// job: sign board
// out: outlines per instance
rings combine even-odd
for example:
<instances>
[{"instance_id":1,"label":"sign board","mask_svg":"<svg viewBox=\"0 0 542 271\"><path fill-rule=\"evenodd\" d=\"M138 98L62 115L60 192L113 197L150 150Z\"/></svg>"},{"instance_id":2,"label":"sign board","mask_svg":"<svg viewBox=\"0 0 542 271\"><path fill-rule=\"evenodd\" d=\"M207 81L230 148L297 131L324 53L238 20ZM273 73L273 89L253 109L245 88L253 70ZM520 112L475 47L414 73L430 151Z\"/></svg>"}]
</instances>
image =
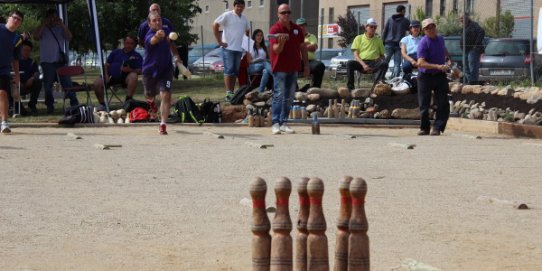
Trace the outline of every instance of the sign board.
<instances>
[{"instance_id":1,"label":"sign board","mask_svg":"<svg viewBox=\"0 0 542 271\"><path fill-rule=\"evenodd\" d=\"M339 37L338 35L341 31L341 29L339 25L337 24L324 24L322 29L322 25L319 25L318 28L318 34L319 38L332 38Z\"/></svg>"}]
</instances>

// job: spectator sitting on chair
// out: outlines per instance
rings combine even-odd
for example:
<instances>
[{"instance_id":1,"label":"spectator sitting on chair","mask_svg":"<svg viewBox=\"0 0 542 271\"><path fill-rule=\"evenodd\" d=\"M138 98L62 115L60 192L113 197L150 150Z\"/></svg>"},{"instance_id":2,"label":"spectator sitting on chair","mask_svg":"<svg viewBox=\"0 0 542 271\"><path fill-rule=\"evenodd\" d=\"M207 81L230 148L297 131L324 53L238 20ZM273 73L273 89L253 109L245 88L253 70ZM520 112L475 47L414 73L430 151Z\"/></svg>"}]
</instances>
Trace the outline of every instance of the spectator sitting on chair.
<instances>
[{"instance_id":1,"label":"spectator sitting on chair","mask_svg":"<svg viewBox=\"0 0 542 271\"><path fill-rule=\"evenodd\" d=\"M310 86L320 88L322 83L322 81L325 71L325 65L321 61L317 60L315 52L318 48L317 41L317 37L313 34L309 33L307 30L307 24L305 18L300 18L296 20L296 24L302 28L304 32L304 41L306 45L308 56L310 72L312 76L312 81Z\"/></svg>"},{"instance_id":2,"label":"spectator sitting on chair","mask_svg":"<svg viewBox=\"0 0 542 271\"><path fill-rule=\"evenodd\" d=\"M355 60L349 60L347 63L347 75L348 77L347 86L350 91L354 89L354 71L360 71L364 73L375 73L374 83L375 82L383 80L388 67L388 63L384 61L384 46L382 40L375 34L377 26L376 20L372 18L367 20L366 28L366 32L357 36L353 42L351 48L354 52Z\"/></svg>"},{"instance_id":3,"label":"spectator sitting on chair","mask_svg":"<svg viewBox=\"0 0 542 271\"><path fill-rule=\"evenodd\" d=\"M421 26L419 21L413 20L411 22L409 30L411 34L402 38L400 42L401 50L401 54L404 60L402 66L404 76L411 75L413 68L417 68L417 49L418 45L422 38L420 35L421 30Z\"/></svg>"},{"instance_id":4,"label":"spectator sitting on chair","mask_svg":"<svg viewBox=\"0 0 542 271\"><path fill-rule=\"evenodd\" d=\"M252 48L249 48L250 54L246 56L249 58L250 64L248 70L249 75L257 74L261 74L261 78L259 88L259 92L264 92L267 85L270 77L272 77L272 69L271 64L269 58L269 52L267 47L264 41L264 32L260 29L255 29L252 35L252 39L254 42Z\"/></svg>"},{"instance_id":5,"label":"spectator sitting on chair","mask_svg":"<svg viewBox=\"0 0 542 271\"><path fill-rule=\"evenodd\" d=\"M56 69L64 66L68 63L61 62L62 54L66 55L64 48L65 41L68 41L72 39L72 34L67 27L58 16L56 9L50 9L46 11L44 20L33 33L34 39L40 40L40 58L43 75L43 80L45 95L45 103L47 107L47 113L51 114L54 110L54 98L52 89L54 81L57 81ZM66 94L70 101L70 105L74 106L79 104L76 94L72 92ZM72 83L71 78L67 77L62 77L60 78L62 86L71 87Z\"/></svg>"},{"instance_id":6,"label":"spectator sitting on chair","mask_svg":"<svg viewBox=\"0 0 542 271\"><path fill-rule=\"evenodd\" d=\"M28 40L22 42L21 58L19 60L19 70L22 72L20 76L20 95L26 95L30 94L30 99L28 103L28 107L33 115L37 115L37 110L36 106L39 94L41 90L42 83L39 77L39 72L37 63L33 61L30 56L33 48L33 44ZM20 105L21 113L25 112L23 105Z\"/></svg>"},{"instance_id":7,"label":"spectator sitting on chair","mask_svg":"<svg viewBox=\"0 0 542 271\"><path fill-rule=\"evenodd\" d=\"M125 36L123 43L123 48L113 50L108 57L104 66L104 70L106 75L106 87L114 85L120 85L124 88L126 88L127 94L125 100L132 99L137 87L138 77L142 72L142 67L143 59L141 55L134 50L137 43L135 37L131 36ZM94 81L94 90L99 103L98 110L105 110L104 89L104 83L101 76Z\"/></svg>"}]
</instances>

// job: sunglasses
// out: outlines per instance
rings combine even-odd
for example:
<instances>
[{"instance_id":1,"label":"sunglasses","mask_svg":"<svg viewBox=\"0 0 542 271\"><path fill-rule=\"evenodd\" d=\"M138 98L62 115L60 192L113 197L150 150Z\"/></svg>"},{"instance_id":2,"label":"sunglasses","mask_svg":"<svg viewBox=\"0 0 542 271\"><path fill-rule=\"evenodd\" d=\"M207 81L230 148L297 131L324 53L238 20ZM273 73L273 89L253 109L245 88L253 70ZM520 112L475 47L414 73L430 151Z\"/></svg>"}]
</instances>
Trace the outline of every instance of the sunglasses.
<instances>
[{"instance_id":1,"label":"sunglasses","mask_svg":"<svg viewBox=\"0 0 542 271\"><path fill-rule=\"evenodd\" d=\"M436 28L436 26L432 24L431 24L427 26L423 29L426 30L432 30Z\"/></svg>"},{"instance_id":2,"label":"sunglasses","mask_svg":"<svg viewBox=\"0 0 542 271\"><path fill-rule=\"evenodd\" d=\"M377 28L377 26L369 25L365 26L368 28Z\"/></svg>"},{"instance_id":3,"label":"sunglasses","mask_svg":"<svg viewBox=\"0 0 542 271\"><path fill-rule=\"evenodd\" d=\"M290 15L291 13L291 11L283 11L278 14L285 15Z\"/></svg>"}]
</instances>

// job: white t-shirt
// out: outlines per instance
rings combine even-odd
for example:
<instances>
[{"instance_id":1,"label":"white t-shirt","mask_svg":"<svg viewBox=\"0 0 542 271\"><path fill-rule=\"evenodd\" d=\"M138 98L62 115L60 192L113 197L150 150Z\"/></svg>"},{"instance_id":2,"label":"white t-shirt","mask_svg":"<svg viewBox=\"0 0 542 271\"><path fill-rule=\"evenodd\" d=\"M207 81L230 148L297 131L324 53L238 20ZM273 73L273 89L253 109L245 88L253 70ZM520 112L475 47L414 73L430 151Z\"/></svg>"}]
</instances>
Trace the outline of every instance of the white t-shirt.
<instances>
[{"instance_id":1,"label":"white t-shirt","mask_svg":"<svg viewBox=\"0 0 542 271\"><path fill-rule=\"evenodd\" d=\"M233 11L227 11L222 14L213 21L221 26L223 30L222 35L222 41L228 44L226 49L234 51L243 51L242 46L243 38L246 32L250 30L250 25L248 19L243 15L239 16Z\"/></svg>"}]
</instances>

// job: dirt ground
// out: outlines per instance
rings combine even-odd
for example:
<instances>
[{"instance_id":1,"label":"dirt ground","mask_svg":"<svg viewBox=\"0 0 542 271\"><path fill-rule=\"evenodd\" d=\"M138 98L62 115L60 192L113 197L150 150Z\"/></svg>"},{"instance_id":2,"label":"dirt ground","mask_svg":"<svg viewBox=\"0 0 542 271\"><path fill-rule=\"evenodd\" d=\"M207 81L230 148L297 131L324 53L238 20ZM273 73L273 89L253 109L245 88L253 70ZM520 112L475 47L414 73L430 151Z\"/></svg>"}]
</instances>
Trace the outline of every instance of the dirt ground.
<instances>
[{"instance_id":1,"label":"dirt ground","mask_svg":"<svg viewBox=\"0 0 542 271\"><path fill-rule=\"evenodd\" d=\"M369 225L372 270L542 270L542 206L540 194L542 190L540 159L542 141L487 135L477 140L472 135L450 131L439 137L418 137L414 128L379 129L356 126L322 126L320 136L310 135L310 126L295 126L298 134L272 136L269 128L170 125L170 136L158 136L157 126L84 128L14 128L11 136L0 136L0 271L79 270L251 270L251 207L241 203L249 198L249 183L258 175L268 183L267 205L273 207L275 198L272 192L275 180L281 176L288 176L294 185L304 176L318 176L325 181L324 210L327 220L330 263L332 268L339 201L338 181L344 174L364 178L368 184L366 209ZM292 221L296 220L298 207L296 190L289 199ZM518 201L529 205L530 210L515 210L507 201ZM95 143L123 145L109 150L101 150L94 147ZM245 143L273 144L269 149L259 149ZM65 136L71 131L83 139L71 140ZM405 266L407 261L419 263L418 268ZM204 132L224 135L225 139L218 139ZM498 198L491 204L480 197ZM402 144L415 144L415 149L407 149Z\"/></svg>"}]
</instances>

